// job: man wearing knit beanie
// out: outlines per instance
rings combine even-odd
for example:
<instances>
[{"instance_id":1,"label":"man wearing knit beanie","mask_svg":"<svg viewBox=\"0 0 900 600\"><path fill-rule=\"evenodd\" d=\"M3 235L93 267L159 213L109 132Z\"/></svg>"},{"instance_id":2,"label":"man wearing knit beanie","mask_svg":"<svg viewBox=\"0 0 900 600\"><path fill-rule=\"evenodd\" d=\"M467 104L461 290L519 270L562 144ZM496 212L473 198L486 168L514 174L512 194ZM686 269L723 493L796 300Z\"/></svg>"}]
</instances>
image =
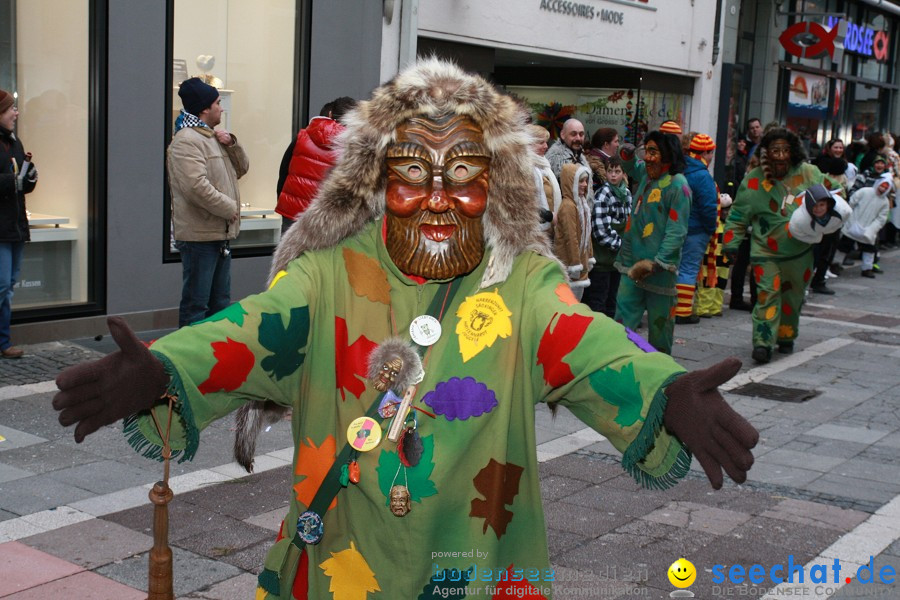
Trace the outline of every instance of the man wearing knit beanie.
<instances>
[{"instance_id":1,"label":"man wearing knit beanie","mask_svg":"<svg viewBox=\"0 0 900 600\"><path fill-rule=\"evenodd\" d=\"M684 174L691 189L692 202L688 226L688 233L683 247L676 285L678 299L676 307L676 324L694 324L699 322L699 317L693 314L693 298L702 259L711 237L715 233L717 222L718 194L716 185L708 170L716 145L707 134L697 133L691 140L688 153L685 157L686 165Z\"/></svg>"},{"instance_id":2,"label":"man wearing knit beanie","mask_svg":"<svg viewBox=\"0 0 900 600\"><path fill-rule=\"evenodd\" d=\"M183 288L179 311L179 327L205 319L230 305L230 241L238 236L240 229L240 198L237 180L247 172L249 165L247 156L236 137L227 131L214 129L221 121L223 111L218 91L197 78L190 78L181 84L179 92L184 108L175 123L175 134L167 152L167 164L172 201L173 235L182 260L183 274Z\"/></svg>"}]
</instances>

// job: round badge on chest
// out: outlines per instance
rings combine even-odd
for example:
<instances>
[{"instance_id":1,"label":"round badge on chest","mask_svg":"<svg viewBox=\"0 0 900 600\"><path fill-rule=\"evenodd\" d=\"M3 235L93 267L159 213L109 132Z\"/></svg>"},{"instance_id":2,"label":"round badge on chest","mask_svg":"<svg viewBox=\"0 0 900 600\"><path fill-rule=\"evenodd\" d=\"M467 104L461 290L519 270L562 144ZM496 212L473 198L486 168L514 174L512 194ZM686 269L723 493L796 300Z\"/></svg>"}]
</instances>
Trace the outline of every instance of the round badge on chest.
<instances>
[{"instance_id":1,"label":"round badge on chest","mask_svg":"<svg viewBox=\"0 0 900 600\"><path fill-rule=\"evenodd\" d=\"M360 452L366 452L376 447L380 442L382 435L382 429L378 422L371 418L363 416L352 421L347 430L347 440L354 449Z\"/></svg>"},{"instance_id":2,"label":"round badge on chest","mask_svg":"<svg viewBox=\"0 0 900 600\"><path fill-rule=\"evenodd\" d=\"M410 326L410 336L415 343L421 346L430 346L437 342L441 336L441 324L436 318L429 315L420 315L413 320Z\"/></svg>"}]
</instances>

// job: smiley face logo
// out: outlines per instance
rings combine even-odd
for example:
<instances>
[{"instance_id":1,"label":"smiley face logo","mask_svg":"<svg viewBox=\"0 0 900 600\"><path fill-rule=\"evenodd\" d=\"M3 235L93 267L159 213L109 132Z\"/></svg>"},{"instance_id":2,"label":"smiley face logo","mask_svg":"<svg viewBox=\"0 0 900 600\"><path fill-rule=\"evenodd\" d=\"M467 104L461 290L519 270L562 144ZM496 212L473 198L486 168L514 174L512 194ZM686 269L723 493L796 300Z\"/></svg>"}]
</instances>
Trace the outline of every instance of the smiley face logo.
<instances>
[{"instance_id":1,"label":"smiley face logo","mask_svg":"<svg viewBox=\"0 0 900 600\"><path fill-rule=\"evenodd\" d=\"M669 567L667 572L670 583L677 588L686 588L692 585L695 581L697 572L693 564L685 558L680 558Z\"/></svg>"}]
</instances>

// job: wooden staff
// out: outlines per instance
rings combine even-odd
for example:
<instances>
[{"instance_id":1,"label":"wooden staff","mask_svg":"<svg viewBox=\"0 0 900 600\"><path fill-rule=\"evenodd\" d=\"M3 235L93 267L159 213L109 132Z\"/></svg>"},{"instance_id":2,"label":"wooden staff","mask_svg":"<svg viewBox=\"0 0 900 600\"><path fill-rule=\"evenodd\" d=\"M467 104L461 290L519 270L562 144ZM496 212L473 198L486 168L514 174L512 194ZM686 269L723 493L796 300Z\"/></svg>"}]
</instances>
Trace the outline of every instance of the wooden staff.
<instances>
[{"instance_id":1,"label":"wooden staff","mask_svg":"<svg viewBox=\"0 0 900 600\"><path fill-rule=\"evenodd\" d=\"M149 494L149 499L154 505L154 517L153 530L154 544L149 554L148 600L174 600L173 581L173 553L168 544L168 505L174 495L168 485L169 475L169 462L171 455L169 440L175 397L167 394L168 402L168 422L164 433L156 416L155 411L151 410L151 415L157 430L163 442L162 455L164 459L164 476L162 480L155 483Z\"/></svg>"}]
</instances>

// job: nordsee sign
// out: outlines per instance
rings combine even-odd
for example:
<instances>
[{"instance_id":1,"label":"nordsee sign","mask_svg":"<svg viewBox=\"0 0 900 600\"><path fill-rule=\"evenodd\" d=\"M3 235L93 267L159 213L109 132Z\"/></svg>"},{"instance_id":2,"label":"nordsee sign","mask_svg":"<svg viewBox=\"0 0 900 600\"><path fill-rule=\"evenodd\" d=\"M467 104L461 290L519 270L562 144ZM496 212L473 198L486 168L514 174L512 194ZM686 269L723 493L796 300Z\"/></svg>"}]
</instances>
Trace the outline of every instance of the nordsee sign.
<instances>
[{"instance_id":1,"label":"nordsee sign","mask_svg":"<svg viewBox=\"0 0 900 600\"><path fill-rule=\"evenodd\" d=\"M589 20L598 19L603 22L619 25L624 25L624 13L619 11L604 9L597 9L593 6L581 3L564 0L541 0L539 9L547 11Z\"/></svg>"},{"instance_id":2,"label":"nordsee sign","mask_svg":"<svg viewBox=\"0 0 900 600\"><path fill-rule=\"evenodd\" d=\"M866 25L858 25L846 19L847 29L843 45L845 50L851 52L874 58L879 61L885 61L888 55L889 45L889 36L887 31L876 31ZM829 15L826 24L829 29L836 27L841 19Z\"/></svg>"}]
</instances>

